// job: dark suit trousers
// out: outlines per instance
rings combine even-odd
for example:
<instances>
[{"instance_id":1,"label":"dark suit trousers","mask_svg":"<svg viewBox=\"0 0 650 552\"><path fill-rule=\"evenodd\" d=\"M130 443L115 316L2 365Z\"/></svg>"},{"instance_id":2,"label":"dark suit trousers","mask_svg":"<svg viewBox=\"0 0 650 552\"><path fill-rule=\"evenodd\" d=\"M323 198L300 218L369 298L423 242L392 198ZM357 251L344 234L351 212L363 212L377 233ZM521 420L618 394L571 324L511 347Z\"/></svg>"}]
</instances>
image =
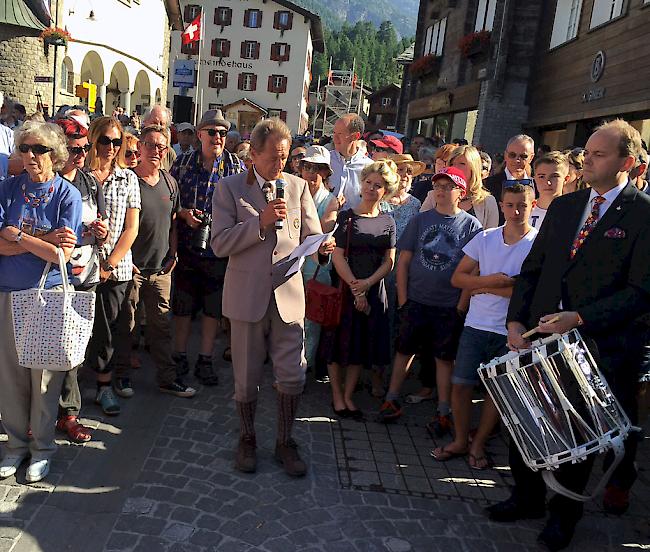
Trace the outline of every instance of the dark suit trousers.
<instances>
[{"instance_id":1,"label":"dark suit trousers","mask_svg":"<svg viewBox=\"0 0 650 552\"><path fill-rule=\"evenodd\" d=\"M642 360L645 331L638 329L629 332L624 336L617 335L597 340L599 356L594 355L600 369L607 380L612 391L633 424L637 423L638 416L637 401L638 379L638 370ZM515 444L511 438L509 452L509 461L515 483L514 495L518 501L535 506L544 502L546 489L541 472L534 472L526 466ZM555 472L557 480L568 489L582 494L589 480L595 457L592 453L584 462L573 464L565 464ZM623 489L630 489L637 475L634 463L638 441L637 434L632 432L625 441L625 455L610 479L610 483L614 484ZM583 504L558 494L549 501L549 510L551 514L576 523L582 516ZM605 471L613 459L611 451L606 455L604 466Z\"/></svg>"}]
</instances>

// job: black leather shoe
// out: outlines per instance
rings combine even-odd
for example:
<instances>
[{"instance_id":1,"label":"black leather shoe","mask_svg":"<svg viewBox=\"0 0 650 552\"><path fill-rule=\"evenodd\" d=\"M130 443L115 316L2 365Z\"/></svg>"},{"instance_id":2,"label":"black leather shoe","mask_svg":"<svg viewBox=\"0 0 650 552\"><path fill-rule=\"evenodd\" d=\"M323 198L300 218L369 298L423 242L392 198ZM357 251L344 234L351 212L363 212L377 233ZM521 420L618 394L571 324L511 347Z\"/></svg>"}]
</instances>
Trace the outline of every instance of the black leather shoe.
<instances>
[{"instance_id":1,"label":"black leather shoe","mask_svg":"<svg viewBox=\"0 0 650 552\"><path fill-rule=\"evenodd\" d=\"M533 506L527 504L523 504L513 496L506 500L486 508L490 521L501 522L512 522L523 519L537 519L545 516L545 505Z\"/></svg>"},{"instance_id":2,"label":"black leather shoe","mask_svg":"<svg viewBox=\"0 0 650 552\"><path fill-rule=\"evenodd\" d=\"M546 525L538 537L538 541L546 546L552 552L559 551L569 546L574 534L575 528L575 522L564 520L552 515Z\"/></svg>"}]
</instances>

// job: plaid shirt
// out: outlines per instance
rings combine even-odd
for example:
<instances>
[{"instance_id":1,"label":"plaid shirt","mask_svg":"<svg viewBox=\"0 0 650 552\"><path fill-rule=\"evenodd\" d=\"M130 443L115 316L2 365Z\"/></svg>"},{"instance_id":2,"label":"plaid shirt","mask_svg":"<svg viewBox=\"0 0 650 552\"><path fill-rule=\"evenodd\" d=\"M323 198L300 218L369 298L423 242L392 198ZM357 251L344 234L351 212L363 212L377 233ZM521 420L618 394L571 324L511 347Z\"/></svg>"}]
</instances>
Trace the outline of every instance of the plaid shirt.
<instances>
[{"instance_id":1,"label":"plaid shirt","mask_svg":"<svg viewBox=\"0 0 650 552\"><path fill-rule=\"evenodd\" d=\"M131 208L141 209L141 203L140 190L137 176L130 170L116 167L103 184L103 191L105 198L109 232L107 239L102 249L102 258L106 259L112 252L120 238L124 228L127 210ZM132 277L133 267L131 250L130 249L123 259L118 263L114 272L117 281L130 281Z\"/></svg>"},{"instance_id":2,"label":"plaid shirt","mask_svg":"<svg viewBox=\"0 0 650 552\"><path fill-rule=\"evenodd\" d=\"M170 173L178 182L181 208L188 209L197 209L206 213L212 214L212 198L216 183L222 178L242 172L243 168L238 158L224 149L222 155L216 159L211 171L206 170L203 166L201 151L188 152L178 157L171 168ZM189 249L194 231L181 219L178 225L178 243L179 249ZM214 257L213 250L209 248L200 256Z\"/></svg>"}]
</instances>

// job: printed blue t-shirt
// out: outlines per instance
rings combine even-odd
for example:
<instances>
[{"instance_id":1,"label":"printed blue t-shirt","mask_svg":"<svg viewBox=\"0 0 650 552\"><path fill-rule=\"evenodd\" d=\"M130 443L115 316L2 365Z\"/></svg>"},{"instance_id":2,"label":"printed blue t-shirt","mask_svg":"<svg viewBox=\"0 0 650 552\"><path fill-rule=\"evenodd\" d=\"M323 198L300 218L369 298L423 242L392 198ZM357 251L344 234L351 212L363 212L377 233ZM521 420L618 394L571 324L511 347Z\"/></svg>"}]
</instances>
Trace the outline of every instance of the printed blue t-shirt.
<instances>
[{"instance_id":1,"label":"printed blue t-shirt","mask_svg":"<svg viewBox=\"0 0 650 552\"><path fill-rule=\"evenodd\" d=\"M75 231L80 241L82 231L81 217L82 213L82 204L80 192L66 180L57 175L52 180L41 183L32 183L27 173L7 179L0 184L0 228L15 226L27 234L38 237L64 225ZM31 252L19 255L9 256L0 256L0 292L8 292L22 290L37 287L46 263ZM58 266L53 264L48 274L45 285L47 289L62 284L62 279ZM37 206L33 206L33 201L27 204L22 188L24 184L26 191L38 197L53 188L50 198L46 203L41 201Z\"/></svg>"}]
</instances>

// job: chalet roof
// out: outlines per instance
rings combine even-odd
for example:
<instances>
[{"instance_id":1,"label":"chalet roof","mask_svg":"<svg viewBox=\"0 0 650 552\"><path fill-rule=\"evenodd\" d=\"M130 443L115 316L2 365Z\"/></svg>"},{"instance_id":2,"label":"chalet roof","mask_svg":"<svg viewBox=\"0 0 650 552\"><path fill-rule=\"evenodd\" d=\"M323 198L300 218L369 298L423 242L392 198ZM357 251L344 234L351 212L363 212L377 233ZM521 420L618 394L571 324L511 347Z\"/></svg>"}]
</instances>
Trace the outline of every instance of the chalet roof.
<instances>
[{"instance_id":1,"label":"chalet roof","mask_svg":"<svg viewBox=\"0 0 650 552\"><path fill-rule=\"evenodd\" d=\"M392 83L378 89L371 94L370 93L369 98L383 94L388 90L392 88L393 89L401 90L401 86L398 85L394 83Z\"/></svg>"},{"instance_id":2,"label":"chalet roof","mask_svg":"<svg viewBox=\"0 0 650 552\"><path fill-rule=\"evenodd\" d=\"M227 110L227 109L235 106L236 105L244 103L258 110L264 114L268 114L268 110L256 103L249 99L244 97L236 101L223 106L222 110Z\"/></svg>"}]
</instances>

